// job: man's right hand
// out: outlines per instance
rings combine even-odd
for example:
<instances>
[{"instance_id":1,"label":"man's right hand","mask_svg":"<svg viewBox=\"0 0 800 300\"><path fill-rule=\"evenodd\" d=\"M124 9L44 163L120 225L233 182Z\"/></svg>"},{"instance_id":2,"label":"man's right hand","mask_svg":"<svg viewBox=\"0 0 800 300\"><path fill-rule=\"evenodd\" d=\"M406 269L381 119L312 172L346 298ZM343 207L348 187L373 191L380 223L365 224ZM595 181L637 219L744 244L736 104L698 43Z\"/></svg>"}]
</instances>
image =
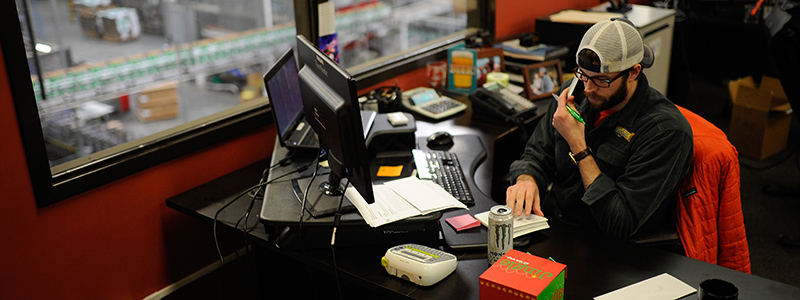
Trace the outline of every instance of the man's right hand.
<instances>
[{"instance_id":1,"label":"man's right hand","mask_svg":"<svg viewBox=\"0 0 800 300\"><path fill-rule=\"evenodd\" d=\"M540 197L537 183L533 177L524 173L516 179L516 183L507 189L506 198L506 205L514 210L514 216L521 216L523 213L529 216L532 210L535 215L544 216L541 210Z\"/></svg>"}]
</instances>

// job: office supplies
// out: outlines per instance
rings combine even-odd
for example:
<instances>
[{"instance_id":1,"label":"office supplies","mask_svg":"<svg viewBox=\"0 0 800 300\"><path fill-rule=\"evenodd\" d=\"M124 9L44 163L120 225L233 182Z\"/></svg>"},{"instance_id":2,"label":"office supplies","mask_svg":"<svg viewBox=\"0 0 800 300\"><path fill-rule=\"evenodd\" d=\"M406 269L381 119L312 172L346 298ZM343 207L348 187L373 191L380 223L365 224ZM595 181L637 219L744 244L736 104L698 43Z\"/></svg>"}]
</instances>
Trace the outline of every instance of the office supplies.
<instances>
[{"instance_id":1,"label":"office supplies","mask_svg":"<svg viewBox=\"0 0 800 300\"><path fill-rule=\"evenodd\" d=\"M445 278L455 270L457 266L457 260L455 256L449 253L419 244L403 244L388 249L385 255L381 260L381 264L389 274L422 286L429 286L434 284Z\"/></svg>"},{"instance_id":2,"label":"office supplies","mask_svg":"<svg viewBox=\"0 0 800 300\"><path fill-rule=\"evenodd\" d=\"M514 228L513 237L517 238L533 232L549 228L548 219L544 217L533 214L527 215L523 215L514 218ZM474 216L484 226L488 227L488 221L489 211L484 211L486 212L479 213Z\"/></svg>"},{"instance_id":3,"label":"office supplies","mask_svg":"<svg viewBox=\"0 0 800 300\"><path fill-rule=\"evenodd\" d=\"M569 53L569 48L565 46L544 44L539 44L529 47L522 46L519 39L512 40L506 41L494 46L501 47L505 56L517 59L522 59L530 61L531 63L536 62L540 62L559 58Z\"/></svg>"},{"instance_id":4,"label":"office supplies","mask_svg":"<svg viewBox=\"0 0 800 300\"><path fill-rule=\"evenodd\" d=\"M316 149L320 146L313 130L306 121L303 111L303 103L298 76L298 70L291 47L278 60L263 76L264 86L272 108L272 113L277 131L278 140L281 146L291 149Z\"/></svg>"},{"instance_id":5,"label":"office supplies","mask_svg":"<svg viewBox=\"0 0 800 300\"><path fill-rule=\"evenodd\" d=\"M408 123L409 119L401 112L392 112L387 115L388 119L388 120L392 126L400 126L405 125Z\"/></svg>"},{"instance_id":6,"label":"office supplies","mask_svg":"<svg viewBox=\"0 0 800 300\"><path fill-rule=\"evenodd\" d=\"M455 100L446 96L440 95L433 89L425 87L419 87L403 92L402 97L402 105L411 111L426 117L437 120L449 117L465 110L467 106L465 104Z\"/></svg>"},{"instance_id":7,"label":"office supplies","mask_svg":"<svg viewBox=\"0 0 800 300\"><path fill-rule=\"evenodd\" d=\"M498 72L492 72L487 74L486 75L486 83L494 82L502 86L503 87L507 88L510 82L510 76L508 73Z\"/></svg>"},{"instance_id":8,"label":"office supplies","mask_svg":"<svg viewBox=\"0 0 800 300\"><path fill-rule=\"evenodd\" d=\"M434 182L443 188L450 194L464 204L470 206L474 205L475 201L469 186L467 185L465 176L458 158L454 153L444 151L412 149L412 153L417 169L419 178L430 180Z\"/></svg>"},{"instance_id":9,"label":"office supplies","mask_svg":"<svg viewBox=\"0 0 800 300\"><path fill-rule=\"evenodd\" d=\"M376 227L413 217L426 215L450 208L467 208L464 204L455 199L441 187L433 182L421 180L415 177L407 177L399 179L388 181L381 185L375 185L373 189L376 203L367 204L357 191L352 188L347 188L345 195L357 209L364 221L372 227Z\"/></svg>"},{"instance_id":10,"label":"office supplies","mask_svg":"<svg viewBox=\"0 0 800 300\"><path fill-rule=\"evenodd\" d=\"M565 106L569 113L579 122L585 124L585 122L579 113L569 106L570 105L565 104ZM558 101L558 97L556 94L552 94L553 98L557 101Z\"/></svg>"},{"instance_id":11,"label":"office supplies","mask_svg":"<svg viewBox=\"0 0 800 300\"><path fill-rule=\"evenodd\" d=\"M472 216L468 214L463 214L458 216L447 218L446 222L452 226L456 231L460 231L469 229L477 227L481 225L480 221L476 219Z\"/></svg>"},{"instance_id":12,"label":"office supplies","mask_svg":"<svg viewBox=\"0 0 800 300\"><path fill-rule=\"evenodd\" d=\"M430 147L447 146L451 146L453 143L453 136L449 133L445 131L439 131L430 135L427 139L427 145Z\"/></svg>"}]
</instances>

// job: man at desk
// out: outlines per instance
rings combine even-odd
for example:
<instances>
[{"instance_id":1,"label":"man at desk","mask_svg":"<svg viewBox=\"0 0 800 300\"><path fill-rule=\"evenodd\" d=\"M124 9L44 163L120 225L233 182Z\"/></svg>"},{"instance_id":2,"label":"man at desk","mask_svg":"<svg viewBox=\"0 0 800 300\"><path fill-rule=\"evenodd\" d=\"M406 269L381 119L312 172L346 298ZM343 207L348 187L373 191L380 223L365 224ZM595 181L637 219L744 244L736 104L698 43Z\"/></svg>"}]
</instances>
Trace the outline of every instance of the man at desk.
<instances>
[{"instance_id":1,"label":"man at desk","mask_svg":"<svg viewBox=\"0 0 800 300\"><path fill-rule=\"evenodd\" d=\"M691 127L673 103L649 85L642 69L652 66L654 54L644 43L636 28L627 19L608 19L600 22L591 27L583 37L576 55L578 66L574 71L585 87L583 99L573 99L564 88L557 101L553 101L528 142L522 157L509 167L514 183L507 190L507 205L514 209L516 215L533 213L589 227L593 227L622 238L628 238L635 234L653 231L674 223L671 207L678 183L689 170L693 147ZM577 105L579 114L571 114L565 105L573 108Z\"/></svg>"}]
</instances>

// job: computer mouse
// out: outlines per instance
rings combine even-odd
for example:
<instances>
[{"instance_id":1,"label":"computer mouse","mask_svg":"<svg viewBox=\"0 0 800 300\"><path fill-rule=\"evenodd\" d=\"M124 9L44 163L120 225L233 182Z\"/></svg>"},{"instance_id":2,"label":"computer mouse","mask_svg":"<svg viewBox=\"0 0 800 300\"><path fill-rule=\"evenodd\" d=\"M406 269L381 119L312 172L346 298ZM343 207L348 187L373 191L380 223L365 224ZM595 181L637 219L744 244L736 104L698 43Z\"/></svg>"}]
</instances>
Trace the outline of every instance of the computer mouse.
<instances>
[{"instance_id":1,"label":"computer mouse","mask_svg":"<svg viewBox=\"0 0 800 300\"><path fill-rule=\"evenodd\" d=\"M453 136L449 133L444 131L440 131L432 134L427 138L428 146L442 146L449 145L453 143Z\"/></svg>"}]
</instances>

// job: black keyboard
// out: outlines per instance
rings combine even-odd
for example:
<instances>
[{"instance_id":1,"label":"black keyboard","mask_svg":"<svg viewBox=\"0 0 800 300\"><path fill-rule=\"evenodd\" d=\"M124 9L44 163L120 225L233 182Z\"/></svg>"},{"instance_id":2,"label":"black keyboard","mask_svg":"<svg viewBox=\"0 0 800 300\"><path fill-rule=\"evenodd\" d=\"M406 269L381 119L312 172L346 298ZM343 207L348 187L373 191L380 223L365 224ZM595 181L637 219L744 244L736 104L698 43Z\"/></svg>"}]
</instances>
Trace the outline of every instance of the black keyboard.
<instances>
[{"instance_id":1,"label":"black keyboard","mask_svg":"<svg viewBox=\"0 0 800 300\"><path fill-rule=\"evenodd\" d=\"M413 154L419 178L424 179L431 180L443 188L455 198L466 205L471 207L475 202L456 154L447 151L423 150L413 149Z\"/></svg>"}]
</instances>

